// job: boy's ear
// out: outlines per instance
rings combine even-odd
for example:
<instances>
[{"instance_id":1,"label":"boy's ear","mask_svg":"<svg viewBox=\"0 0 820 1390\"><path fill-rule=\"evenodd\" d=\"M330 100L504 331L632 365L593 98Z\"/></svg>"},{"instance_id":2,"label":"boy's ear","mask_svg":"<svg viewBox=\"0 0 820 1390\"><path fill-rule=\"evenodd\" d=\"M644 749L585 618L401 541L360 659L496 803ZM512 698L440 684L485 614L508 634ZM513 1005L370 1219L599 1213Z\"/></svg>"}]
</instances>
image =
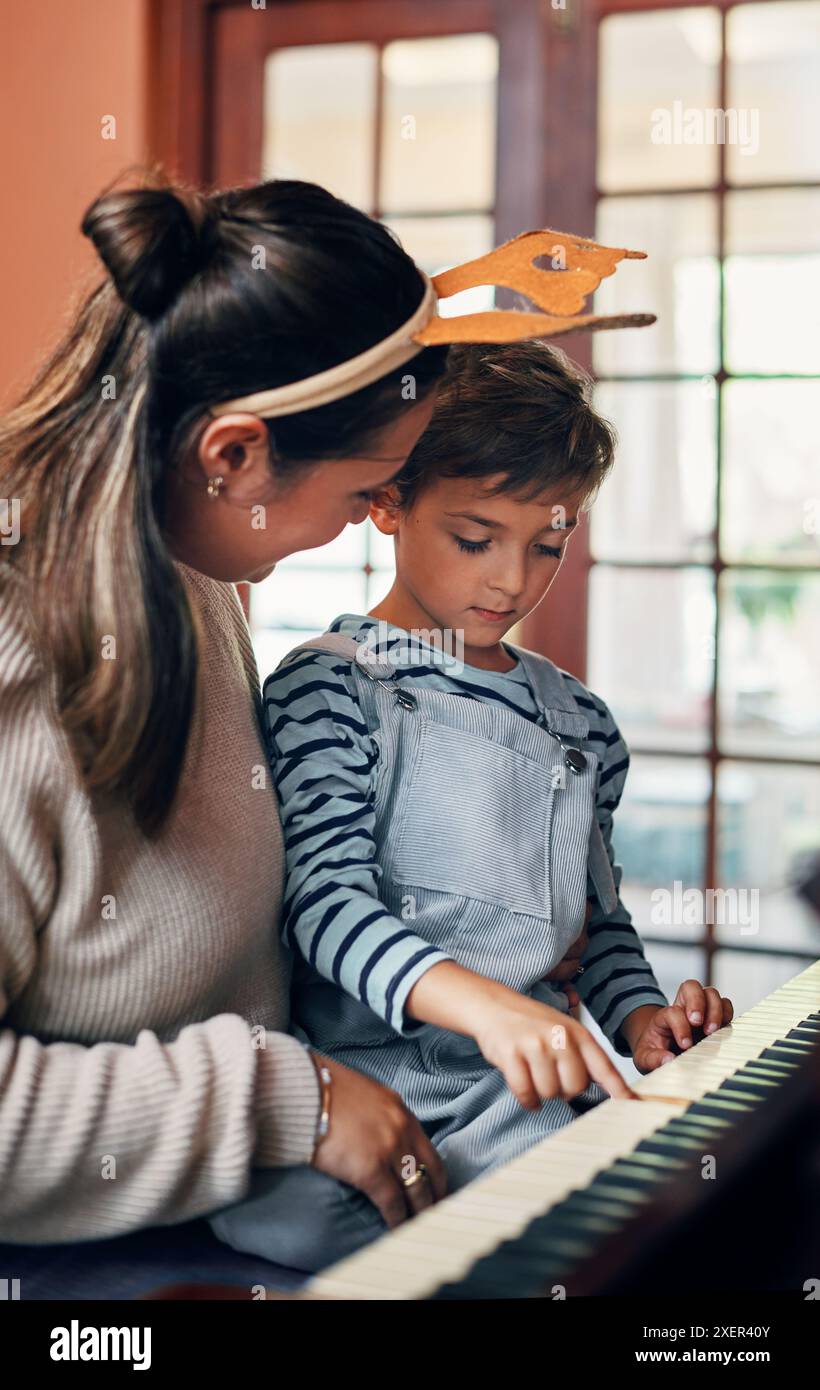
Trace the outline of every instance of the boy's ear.
<instances>
[{"instance_id":1,"label":"boy's ear","mask_svg":"<svg viewBox=\"0 0 820 1390\"><path fill-rule=\"evenodd\" d=\"M370 518L379 530L386 535L395 535L401 522L401 509L398 491L393 484L389 484L385 487L375 490L371 499L370 512Z\"/></svg>"}]
</instances>

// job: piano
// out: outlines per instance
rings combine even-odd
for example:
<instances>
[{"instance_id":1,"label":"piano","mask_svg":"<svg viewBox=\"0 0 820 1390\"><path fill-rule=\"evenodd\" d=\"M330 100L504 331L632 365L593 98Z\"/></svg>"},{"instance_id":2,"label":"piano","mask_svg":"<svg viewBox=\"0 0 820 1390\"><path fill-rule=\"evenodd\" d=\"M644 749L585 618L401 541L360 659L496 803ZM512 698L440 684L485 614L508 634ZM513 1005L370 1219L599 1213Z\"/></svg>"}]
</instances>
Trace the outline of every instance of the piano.
<instances>
[{"instance_id":1,"label":"piano","mask_svg":"<svg viewBox=\"0 0 820 1390\"><path fill-rule=\"evenodd\" d=\"M657 1294L674 1287L699 1292L781 1291L805 1298L811 1280L820 1276L820 960L726 1026L632 1085L639 1100L605 1100L514 1160L459 1190L352 1256L313 1277L296 1299L403 1300L564 1297L604 1294Z\"/></svg>"}]
</instances>

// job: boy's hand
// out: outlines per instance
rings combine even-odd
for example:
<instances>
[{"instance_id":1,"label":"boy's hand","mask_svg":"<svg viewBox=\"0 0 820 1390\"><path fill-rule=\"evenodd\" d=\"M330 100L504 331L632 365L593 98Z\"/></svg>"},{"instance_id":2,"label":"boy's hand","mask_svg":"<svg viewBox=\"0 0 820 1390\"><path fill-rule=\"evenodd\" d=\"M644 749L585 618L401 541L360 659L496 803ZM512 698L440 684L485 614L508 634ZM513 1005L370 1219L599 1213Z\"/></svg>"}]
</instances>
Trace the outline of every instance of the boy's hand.
<instances>
[{"instance_id":1,"label":"boy's hand","mask_svg":"<svg viewBox=\"0 0 820 1390\"><path fill-rule=\"evenodd\" d=\"M721 996L715 987L704 987L698 981L691 979L682 983L672 1005L660 1008L644 1023L636 1038L628 1037L636 1068L644 1074L658 1068L711 1033L731 1022L734 1007L729 999Z\"/></svg>"},{"instance_id":2,"label":"boy's hand","mask_svg":"<svg viewBox=\"0 0 820 1390\"><path fill-rule=\"evenodd\" d=\"M539 1109L543 1099L553 1097L573 1098L595 1080L614 1098L634 1098L633 1092L605 1052L583 1025L561 1012L500 986L493 986L485 994L479 1026L472 1032L484 1057L503 1073L511 1090L526 1109Z\"/></svg>"}]
</instances>

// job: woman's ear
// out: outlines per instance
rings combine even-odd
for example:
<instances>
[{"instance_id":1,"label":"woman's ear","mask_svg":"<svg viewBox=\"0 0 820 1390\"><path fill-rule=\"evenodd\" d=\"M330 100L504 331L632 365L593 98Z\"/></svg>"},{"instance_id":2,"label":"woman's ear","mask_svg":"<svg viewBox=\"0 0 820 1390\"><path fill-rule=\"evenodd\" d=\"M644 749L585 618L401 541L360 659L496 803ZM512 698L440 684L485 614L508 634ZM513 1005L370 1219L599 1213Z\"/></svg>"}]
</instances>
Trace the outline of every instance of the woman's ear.
<instances>
[{"instance_id":1,"label":"woman's ear","mask_svg":"<svg viewBox=\"0 0 820 1390\"><path fill-rule=\"evenodd\" d=\"M402 520L402 512L398 491L393 484L389 484L385 487L375 490L372 496L369 515L374 524L384 535L396 535Z\"/></svg>"},{"instance_id":2,"label":"woman's ear","mask_svg":"<svg viewBox=\"0 0 820 1390\"><path fill-rule=\"evenodd\" d=\"M208 425L199 440L196 452L198 465L208 477L220 472L225 476L249 469L262 458L267 463L270 456L270 439L268 431L262 419L255 415L239 412L219 417Z\"/></svg>"}]
</instances>

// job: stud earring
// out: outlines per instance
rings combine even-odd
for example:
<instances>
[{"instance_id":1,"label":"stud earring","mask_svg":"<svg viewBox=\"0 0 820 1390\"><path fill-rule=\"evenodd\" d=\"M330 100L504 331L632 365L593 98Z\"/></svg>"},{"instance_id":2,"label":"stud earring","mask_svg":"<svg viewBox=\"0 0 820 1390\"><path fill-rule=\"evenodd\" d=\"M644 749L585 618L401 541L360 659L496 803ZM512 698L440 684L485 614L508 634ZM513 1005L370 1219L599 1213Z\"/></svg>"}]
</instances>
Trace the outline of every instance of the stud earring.
<instances>
[{"instance_id":1,"label":"stud earring","mask_svg":"<svg viewBox=\"0 0 820 1390\"><path fill-rule=\"evenodd\" d=\"M207 493L210 498L214 499L218 498L221 490L224 485L224 478L220 475L208 478L207 487Z\"/></svg>"}]
</instances>

